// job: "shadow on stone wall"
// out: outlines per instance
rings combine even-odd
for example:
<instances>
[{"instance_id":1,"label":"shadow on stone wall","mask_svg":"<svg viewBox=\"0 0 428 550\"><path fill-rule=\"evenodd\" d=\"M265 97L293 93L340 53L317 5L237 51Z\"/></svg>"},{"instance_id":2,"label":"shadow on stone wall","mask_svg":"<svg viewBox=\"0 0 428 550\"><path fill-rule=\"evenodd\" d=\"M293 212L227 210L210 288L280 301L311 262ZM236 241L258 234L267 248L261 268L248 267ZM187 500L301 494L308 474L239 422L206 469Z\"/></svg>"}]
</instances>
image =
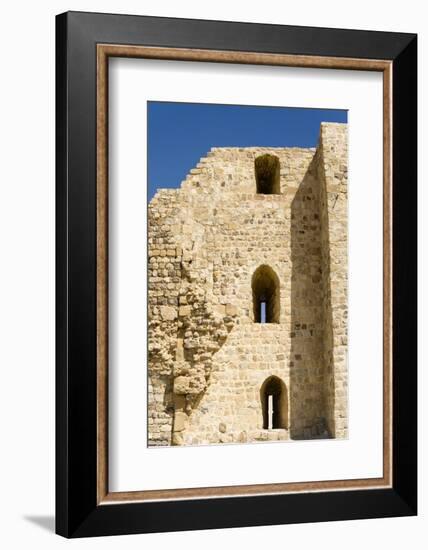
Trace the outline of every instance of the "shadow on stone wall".
<instances>
[{"instance_id":1,"label":"shadow on stone wall","mask_svg":"<svg viewBox=\"0 0 428 550\"><path fill-rule=\"evenodd\" d=\"M329 438L327 427L327 406L331 407L332 403L327 403L325 390L326 374L326 348L330 349L330 365L331 359L332 325L330 299L330 278L326 267L328 255L328 239L326 242L324 224L326 212L321 212L322 191L318 177L317 168L319 157L316 153L291 203L290 239L291 255L291 289L290 356L289 360L290 374L290 438L295 439ZM323 249L327 246L327 255Z\"/></svg>"},{"instance_id":2,"label":"shadow on stone wall","mask_svg":"<svg viewBox=\"0 0 428 550\"><path fill-rule=\"evenodd\" d=\"M322 152L322 146L320 145L318 150L321 160L318 164L318 174L320 195L319 199L320 221L320 235L322 267L323 295L323 315L324 321L323 344L324 370L324 389L325 411L326 426L330 437L335 437L336 428L335 423L335 375L334 354L333 320L332 309L330 264L331 266L330 247L329 224L328 200Z\"/></svg>"}]
</instances>

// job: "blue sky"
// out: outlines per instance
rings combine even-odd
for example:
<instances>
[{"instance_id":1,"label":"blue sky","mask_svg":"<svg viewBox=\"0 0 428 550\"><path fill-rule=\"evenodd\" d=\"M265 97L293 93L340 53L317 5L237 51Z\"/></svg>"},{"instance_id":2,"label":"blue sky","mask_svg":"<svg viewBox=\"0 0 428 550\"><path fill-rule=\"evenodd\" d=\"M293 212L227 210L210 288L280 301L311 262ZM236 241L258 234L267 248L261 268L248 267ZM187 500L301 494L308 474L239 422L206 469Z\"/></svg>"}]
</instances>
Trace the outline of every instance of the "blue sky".
<instances>
[{"instance_id":1,"label":"blue sky","mask_svg":"<svg viewBox=\"0 0 428 550\"><path fill-rule=\"evenodd\" d=\"M321 122L347 122L347 110L337 110L205 104L162 102L150 101L148 105L148 200L152 198L158 188L177 188L188 173L212 147L243 147L247 146L286 147L316 147Z\"/></svg>"}]
</instances>

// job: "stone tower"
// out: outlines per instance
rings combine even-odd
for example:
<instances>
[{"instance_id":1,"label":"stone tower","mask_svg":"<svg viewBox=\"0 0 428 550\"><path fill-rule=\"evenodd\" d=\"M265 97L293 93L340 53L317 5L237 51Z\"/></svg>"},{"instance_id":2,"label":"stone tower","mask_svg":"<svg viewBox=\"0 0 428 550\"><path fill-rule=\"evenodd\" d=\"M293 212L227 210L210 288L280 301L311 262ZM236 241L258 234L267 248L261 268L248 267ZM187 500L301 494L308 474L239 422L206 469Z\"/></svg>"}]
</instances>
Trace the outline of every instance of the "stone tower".
<instances>
[{"instance_id":1,"label":"stone tower","mask_svg":"<svg viewBox=\"0 0 428 550\"><path fill-rule=\"evenodd\" d=\"M193 168L179 189L159 189L149 205L148 334L149 367L148 378L148 442L150 446L209 444L291 439L344 438L347 432L347 124L322 123L317 148L214 148Z\"/></svg>"}]
</instances>

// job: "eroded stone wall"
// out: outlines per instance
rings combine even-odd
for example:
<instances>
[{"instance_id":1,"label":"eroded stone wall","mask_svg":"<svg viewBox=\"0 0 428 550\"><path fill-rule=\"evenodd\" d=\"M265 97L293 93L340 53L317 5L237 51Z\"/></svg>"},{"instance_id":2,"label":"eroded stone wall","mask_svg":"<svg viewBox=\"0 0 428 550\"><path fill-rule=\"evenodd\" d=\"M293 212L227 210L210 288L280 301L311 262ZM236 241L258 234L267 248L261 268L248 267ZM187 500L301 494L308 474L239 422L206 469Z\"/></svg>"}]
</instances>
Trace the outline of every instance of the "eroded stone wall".
<instances>
[{"instance_id":1,"label":"eroded stone wall","mask_svg":"<svg viewBox=\"0 0 428 550\"><path fill-rule=\"evenodd\" d=\"M320 145L317 149L279 148L213 148L190 173L179 190L159 190L149 205L149 445L225 443L294 438L346 436L346 309L346 235L346 125L322 125ZM269 266L277 276L279 297L279 323L254 323L252 276L260 266ZM269 430L263 428L261 387L270 376L278 377L284 384L286 395L282 402L286 424L279 429ZM279 160L279 194L256 194L255 159L265 154L275 155ZM337 186L341 188L340 207L332 200Z\"/></svg>"}]
</instances>

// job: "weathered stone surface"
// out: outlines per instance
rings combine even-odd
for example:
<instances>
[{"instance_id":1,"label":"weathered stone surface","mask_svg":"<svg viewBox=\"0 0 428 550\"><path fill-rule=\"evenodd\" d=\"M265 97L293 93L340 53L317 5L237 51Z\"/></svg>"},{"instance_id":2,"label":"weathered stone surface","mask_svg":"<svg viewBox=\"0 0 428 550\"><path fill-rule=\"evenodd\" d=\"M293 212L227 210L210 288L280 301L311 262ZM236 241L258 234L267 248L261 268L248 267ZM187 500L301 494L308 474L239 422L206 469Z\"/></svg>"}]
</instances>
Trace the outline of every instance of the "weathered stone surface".
<instances>
[{"instance_id":1,"label":"weathered stone surface","mask_svg":"<svg viewBox=\"0 0 428 550\"><path fill-rule=\"evenodd\" d=\"M174 380L174 392L178 395L184 395L189 393L190 391L190 377L186 376L177 376Z\"/></svg>"},{"instance_id":2,"label":"weathered stone surface","mask_svg":"<svg viewBox=\"0 0 428 550\"><path fill-rule=\"evenodd\" d=\"M226 304L226 315L229 316L235 316L238 314L238 310L236 306L231 304Z\"/></svg>"},{"instance_id":3,"label":"weathered stone surface","mask_svg":"<svg viewBox=\"0 0 428 550\"><path fill-rule=\"evenodd\" d=\"M188 419L188 415L186 413L182 412L176 412L174 418L174 425L173 427L175 432L183 431L185 428L187 424Z\"/></svg>"},{"instance_id":4,"label":"weathered stone surface","mask_svg":"<svg viewBox=\"0 0 428 550\"><path fill-rule=\"evenodd\" d=\"M317 149L283 148L213 148L188 176L179 189L159 189L149 206L148 330L149 374L148 420L150 446L233 443L347 436L347 125L322 123ZM276 405L281 412L276 429L270 430L265 426L266 404L263 391L270 379L282 396ZM267 302L267 314L273 322L256 323L262 296ZM257 176L256 159L264 155L263 171ZM257 194L257 186L268 192L272 177L272 193Z\"/></svg>"},{"instance_id":5,"label":"weathered stone surface","mask_svg":"<svg viewBox=\"0 0 428 550\"><path fill-rule=\"evenodd\" d=\"M171 306L160 306L160 316L163 321L172 321L176 319L177 317L177 309Z\"/></svg>"},{"instance_id":6,"label":"weathered stone surface","mask_svg":"<svg viewBox=\"0 0 428 550\"><path fill-rule=\"evenodd\" d=\"M191 306L180 306L179 309L179 316L184 317L184 316L188 316L190 315L192 310ZM184 297L179 297L182 298Z\"/></svg>"}]
</instances>

